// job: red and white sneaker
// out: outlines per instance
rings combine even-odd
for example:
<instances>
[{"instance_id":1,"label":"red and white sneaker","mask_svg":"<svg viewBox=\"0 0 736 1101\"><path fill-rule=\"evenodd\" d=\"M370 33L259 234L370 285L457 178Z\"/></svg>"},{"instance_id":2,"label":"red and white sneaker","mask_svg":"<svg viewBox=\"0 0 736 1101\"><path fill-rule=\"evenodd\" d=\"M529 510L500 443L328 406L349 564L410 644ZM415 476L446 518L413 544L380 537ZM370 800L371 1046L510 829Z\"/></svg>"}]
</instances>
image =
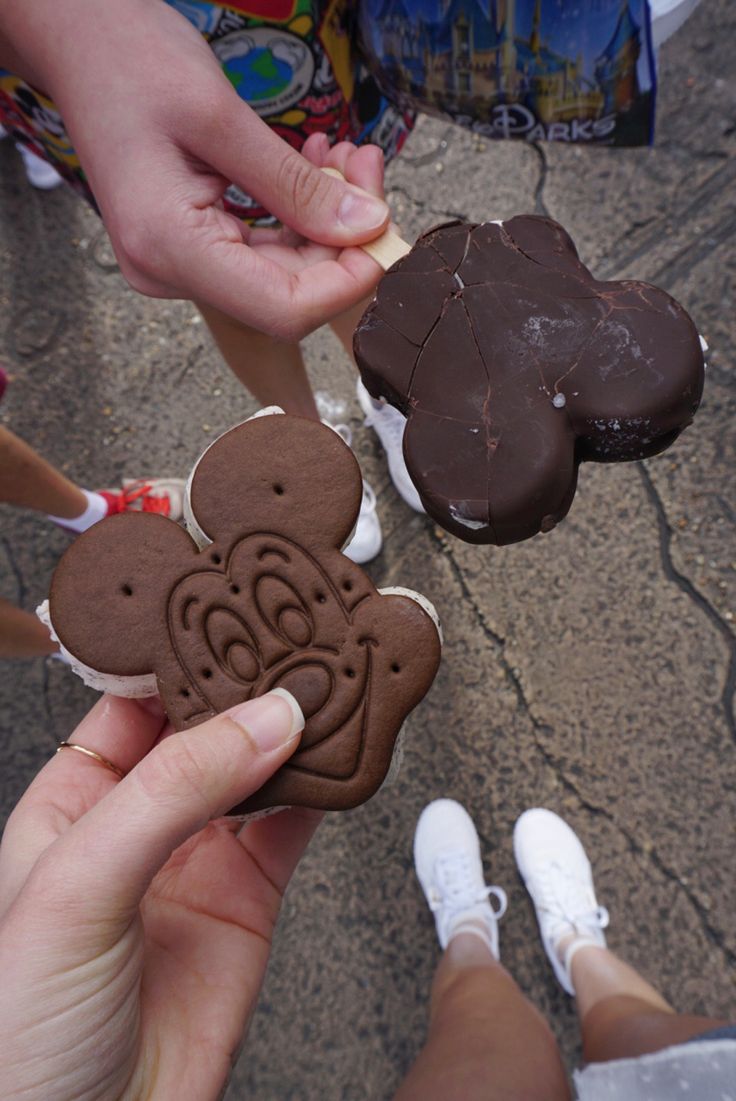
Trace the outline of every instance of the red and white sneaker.
<instances>
[{"instance_id":1,"label":"red and white sneaker","mask_svg":"<svg viewBox=\"0 0 736 1101\"><path fill-rule=\"evenodd\" d=\"M99 495L104 498L108 505L107 517L124 512L136 511L158 513L178 522L182 518L185 487L185 480L172 478L152 479L124 480L120 490L98 490Z\"/></svg>"}]
</instances>

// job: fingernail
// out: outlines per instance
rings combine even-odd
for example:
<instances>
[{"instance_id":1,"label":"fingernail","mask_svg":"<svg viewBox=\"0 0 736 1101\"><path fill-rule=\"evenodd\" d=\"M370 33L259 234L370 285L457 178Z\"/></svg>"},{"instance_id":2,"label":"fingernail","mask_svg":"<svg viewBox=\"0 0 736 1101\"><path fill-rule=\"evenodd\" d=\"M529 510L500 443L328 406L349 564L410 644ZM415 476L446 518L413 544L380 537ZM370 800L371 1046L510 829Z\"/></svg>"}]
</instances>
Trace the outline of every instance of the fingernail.
<instances>
[{"instance_id":1,"label":"fingernail","mask_svg":"<svg viewBox=\"0 0 736 1101\"><path fill-rule=\"evenodd\" d=\"M350 230L361 230L380 229L386 221L388 213L388 208L384 202L362 191L351 188L345 192L338 208L338 218L341 224Z\"/></svg>"},{"instance_id":2,"label":"fingernail","mask_svg":"<svg viewBox=\"0 0 736 1101\"><path fill-rule=\"evenodd\" d=\"M304 716L296 699L285 689L277 688L268 693L245 703L231 712L231 718L246 730L261 753L270 753L292 741L303 729L305 724Z\"/></svg>"}]
</instances>

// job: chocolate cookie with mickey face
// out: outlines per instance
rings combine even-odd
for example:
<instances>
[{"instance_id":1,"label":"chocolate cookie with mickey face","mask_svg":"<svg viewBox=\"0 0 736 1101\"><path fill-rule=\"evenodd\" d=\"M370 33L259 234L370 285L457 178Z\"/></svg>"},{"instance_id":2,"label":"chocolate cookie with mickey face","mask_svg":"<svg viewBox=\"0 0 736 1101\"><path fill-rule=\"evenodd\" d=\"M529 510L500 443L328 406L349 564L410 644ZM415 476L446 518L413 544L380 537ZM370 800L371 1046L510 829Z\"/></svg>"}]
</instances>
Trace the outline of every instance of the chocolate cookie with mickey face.
<instances>
[{"instance_id":1,"label":"chocolate cookie with mickey face","mask_svg":"<svg viewBox=\"0 0 736 1101\"><path fill-rule=\"evenodd\" d=\"M637 281L599 282L580 262L572 240L561 226L546 218L522 215L502 224L449 223L424 233L409 254L389 268L355 333L354 350L363 381L374 398L385 398L408 417L403 446L407 466L426 511L443 527L469 543L509 544L551 529L567 514L575 493L580 461L609 462L641 459L666 449L692 420L703 390L704 362L697 330L683 308L661 289Z\"/></svg>"},{"instance_id":2,"label":"chocolate cookie with mickey face","mask_svg":"<svg viewBox=\"0 0 736 1101\"><path fill-rule=\"evenodd\" d=\"M189 728L242 701L282 686L296 696L307 720L298 750L260 791L232 811L238 815L289 804L340 810L362 803L376 791L386 775L402 721L429 689L440 661L440 636L431 605L415 594L379 592L361 569L341 553L359 513L362 485L357 461L338 435L323 425L283 414L257 417L220 437L201 457L190 480L188 499L190 534L160 514L126 513L103 521L75 540L55 571L50 596L50 619L63 647L96 676L144 686L153 675L172 724L178 729Z\"/></svg>"}]
</instances>

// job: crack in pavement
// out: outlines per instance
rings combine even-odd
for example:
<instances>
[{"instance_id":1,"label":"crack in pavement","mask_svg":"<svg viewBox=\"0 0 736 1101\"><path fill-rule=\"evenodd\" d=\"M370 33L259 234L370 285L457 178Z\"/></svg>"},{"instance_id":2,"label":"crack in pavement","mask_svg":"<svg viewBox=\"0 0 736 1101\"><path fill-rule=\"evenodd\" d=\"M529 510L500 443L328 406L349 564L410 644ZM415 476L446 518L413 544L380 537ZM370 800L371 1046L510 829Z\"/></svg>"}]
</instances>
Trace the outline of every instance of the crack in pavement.
<instances>
[{"instance_id":1,"label":"crack in pavement","mask_svg":"<svg viewBox=\"0 0 736 1101\"><path fill-rule=\"evenodd\" d=\"M575 796L583 808L593 815L605 819L621 836L629 847L631 853L649 861L665 880L680 889L691 907L708 941L719 949L730 966L736 965L736 952L727 944L725 934L709 920L707 908L674 870L667 865L654 846L645 846L626 828L617 821L608 809L593 802L581 793L576 785L555 762L554 757L544 746L539 737L539 732L551 729L536 719L527 705L535 743L544 760L567 791Z\"/></svg>"},{"instance_id":2,"label":"crack in pavement","mask_svg":"<svg viewBox=\"0 0 736 1101\"><path fill-rule=\"evenodd\" d=\"M180 371L176 379L176 388L182 385L187 375L194 366L198 364L205 349L203 343L199 343L190 350L185 359L184 365Z\"/></svg>"},{"instance_id":3,"label":"crack in pavement","mask_svg":"<svg viewBox=\"0 0 736 1101\"><path fill-rule=\"evenodd\" d=\"M19 606L24 607L27 595L27 590L22 573L15 559L11 545L5 537L0 537L0 542L2 545L9 563L11 571L15 579L17 591L16 602Z\"/></svg>"},{"instance_id":4,"label":"crack in pavement","mask_svg":"<svg viewBox=\"0 0 736 1101\"><path fill-rule=\"evenodd\" d=\"M429 205L429 203L419 198L402 185L395 183L391 183L387 188L387 201L390 201L391 193L395 192L401 196L405 201L413 206L418 210L422 212L427 212L436 217L445 220L459 220L465 222L471 221L467 215L461 212L439 210Z\"/></svg>"},{"instance_id":5,"label":"crack in pavement","mask_svg":"<svg viewBox=\"0 0 736 1101\"><path fill-rule=\"evenodd\" d=\"M552 216L546 204L544 194L548 176L549 166L545 151L538 142L530 142L530 146L534 151L537 156L539 163L539 176L534 193L534 213L546 217L551 218Z\"/></svg>"},{"instance_id":6,"label":"crack in pavement","mask_svg":"<svg viewBox=\"0 0 736 1101\"><path fill-rule=\"evenodd\" d=\"M706 597L696 587L691 580L678 570L673 563L671 551L671 542L674 532L669 522L664 504L645 464L640 462L636 465L647 496L654 509L657 519L662 570L667 580L676 585L708 618L725 640L729 653L729 661L721 701L727 726L732 738L736 743L736 717L734 713L733 701L736 690L736 655L735 636L728 624Z\"/></svg>"},{"instance_id":7,"label":"crack in pavement","mask_svg":"<svg viewBox=\"0 0 736 1101\"><path fill-rule=\"evenodd\" d=\"M544 761L567 792L573 795L585 810L606 820L622 837L633 854L649 860L664 879L679 888L689 903L708 941L719 949L730 966L736 965L736 951L729 947L724 933L709 920L707 908L674 870L670 868L654 848L642 845L631 832L619 823L608 809L588 799L559 765L554 756L543 744L542 735L552 729L535 717L526 697L522 683L505 656L505 639L490 627L482 610L473 596L443 533L432 527L429 531L430 538L448 562L464 599L472 611L483 633L493 644L506 679L514 691L520 710L528 716L531 725L534 742Z\"/></svg>"},{"instance_id":8,"label":"crack in pavement","mask_svg":"<svg viewBox=\"0 0 736 1101\"><path fill-rule=\"evenodd\" d=\"M713 227L706 233L699 234L685 245L670 259L657 268L651 277L651 282L666 288L673 287L682 277L689 276L702 260L709 258L717 247L726 243L736 232L736 212L731 217Z\"/></svg>"},{"instance_id":9,"label":"crack in pavement","mask_svg":"<svg viewBox=\"0 0 736 1101\"><path fill-rule=\"evenodd\" d=\"M44 659L43 663L42 680L42 696L47 722L47 729L55 743L60 741L57 731L50 695L50 675L51 659Z\"/></svg>"},{"instance_id":10,"label":"crack in pavement","mask_svg":"<svg viewBox=\"0 0 736 1101\"><path fill-rule=\"evenodd\" d=\"M409 164L416 168L431 164L443 153L448 149L449 142L455 131L455 125L449 125L443 132L434 148L427 153L414 156L404 153L401 159L403 163Z\"/></svg>"},{"instance_id":11,"label":"crack in pavement","mask_svg":"<svg viewBox=\"0 0 736 1101\"><path fill-rule=\"evenodd\" d=\"M691 197L679 203L664 217L657 218L638 243L629 249L621 248L621 242L597 267L598 279L615 279L633 263L639 261L657 246L665 235L667 225L696 224L698 213L715 209L714 199L722 193L728 193L736 182L736 158L732 158L702 182ZM712 250L711 233L700 230L691 245L701 244L701 249L707 256ZM650 280L655 281L673 263L668 261ZM682 251L678 256L678 267L689 270Z\"/></svg>"},{"instance_id":12,"label":"crack in pavement","mask_svg":"<svg viewBox=\"0 0 736 1101\"><path fill-rule=\"evenodd\" d=\"M431 540L448 562L464 599L471 608L484 634L494 645L498 652L499 659L506 679L509 685L513 690L520 708L531 714L520 680L506 659L504 652L506 641L502 636L496 633L488 623L482 610L473 596L464 577L461 569L447 543L443 532L435 528L430 528L428 532Z\"/></svg>"}]
</instances>

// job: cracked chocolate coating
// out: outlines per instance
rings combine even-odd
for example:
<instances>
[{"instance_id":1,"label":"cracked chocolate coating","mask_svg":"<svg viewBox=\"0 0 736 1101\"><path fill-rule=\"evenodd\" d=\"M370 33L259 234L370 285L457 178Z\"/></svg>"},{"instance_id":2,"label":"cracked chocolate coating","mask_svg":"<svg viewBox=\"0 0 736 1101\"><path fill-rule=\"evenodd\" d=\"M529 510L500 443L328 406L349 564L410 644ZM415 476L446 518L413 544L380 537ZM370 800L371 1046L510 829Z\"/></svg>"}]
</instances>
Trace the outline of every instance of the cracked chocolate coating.
<instances>
[{"instance_id":1,"label":"cracked chocolate coating","mask_svg":"<svg viewBox=\"0 0 736 1101\"><path fill-rule=\"evenodd\" d=\"M387 272L355 332L354 351L366 387L374 398L385 398L407 417L403 454L426 511L442 526L468 543L509 544L551 529L566 515L574 497L580 461L612 462L639 459L661 452L691 423L703 390L704 364L698 333L685 310L664 291L639 281L599 282L585 269L567 232L551 219L522 215L500 225L452 222L424 233L410 253Z\"/></svg>"},{"instance_id":2,"label":"cracked chocolate coating","mask_svg":"<svg viewBox=\"0 0 736 1101\"><path fill-rule=\"evenodd\" d=\"M415 600L399 595L380 595L362 569L340 552L358 516L362 491L360 471L352 452L332 429L300 418L275 414L251 420L218 439L200 458L191 485L191 506L200 527L213 542L201 551L183 528L159 514L126 513L96 524L70 546L54 574L50 598L51 619L62 644L79 660L101 672L123 676L154 673L169 718L176 729L190 728L231 706L280 686L299 700L307 722L297 751L263 788L231 812L241 814L287 804L342 810L367 800L384 780L402 722L430 687L440 660L440 639L432 619Z\"/></svg>"}]
</instances>

